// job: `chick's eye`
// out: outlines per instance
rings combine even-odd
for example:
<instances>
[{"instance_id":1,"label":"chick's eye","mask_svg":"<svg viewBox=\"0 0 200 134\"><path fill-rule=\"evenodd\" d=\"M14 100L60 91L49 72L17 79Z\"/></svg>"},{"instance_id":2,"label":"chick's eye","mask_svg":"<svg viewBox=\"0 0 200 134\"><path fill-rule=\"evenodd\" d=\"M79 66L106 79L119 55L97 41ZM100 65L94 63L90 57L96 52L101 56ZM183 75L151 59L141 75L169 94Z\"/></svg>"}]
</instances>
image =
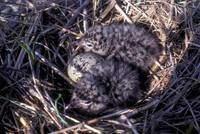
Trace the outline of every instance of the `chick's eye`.
<instances>
[{"instance_id":1,"label":"chick's eye","mask_svg":"<svg viewBox=\"0 0 200 134\"><path fill-rule=\"evenodd\" d=\"M93 46L93 44L89 43L85 44L88 46L86 47L92 48Z\"/></svg>"}]
</instances>

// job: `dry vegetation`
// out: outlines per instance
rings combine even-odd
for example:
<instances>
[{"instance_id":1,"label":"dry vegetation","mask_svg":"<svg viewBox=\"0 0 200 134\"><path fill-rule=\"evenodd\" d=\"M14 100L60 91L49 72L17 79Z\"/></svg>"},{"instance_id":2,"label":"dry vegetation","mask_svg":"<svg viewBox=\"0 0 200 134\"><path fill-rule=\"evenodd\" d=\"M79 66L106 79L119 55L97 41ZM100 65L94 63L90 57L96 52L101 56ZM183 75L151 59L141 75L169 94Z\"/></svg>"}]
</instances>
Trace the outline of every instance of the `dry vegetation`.
<instances>
[{"instance_id":1,"label":"dry vegetation","mask_svg":"<svg viewBox=\"0 0 200 134\"><path fill-rule=\"evenodd\" d=\"M0 3L0 131L28 133L132 133L136 134L141 133L183 133L190 134L200 132L200 44L200 2L197 0L117 0L57 0L56 2L52 0L32 0L24 2L22 1L17 3L13 0L1 0ZM160 59L161 66L152 68L150 89L145 99L137 103L134 107L121 109L115 109L103 115L96 117L92 117L73 111L66 111L65 108L69 101L72 89L73 89L68 78L65 73L67 62L75 47L72 42L76 40L87 30L87 28L97 24L105 25L111 23L123 23L125 22L132 23L137 22L147 24L158 36L165 49L163 54Z\"/></svg>"}]
</instances>

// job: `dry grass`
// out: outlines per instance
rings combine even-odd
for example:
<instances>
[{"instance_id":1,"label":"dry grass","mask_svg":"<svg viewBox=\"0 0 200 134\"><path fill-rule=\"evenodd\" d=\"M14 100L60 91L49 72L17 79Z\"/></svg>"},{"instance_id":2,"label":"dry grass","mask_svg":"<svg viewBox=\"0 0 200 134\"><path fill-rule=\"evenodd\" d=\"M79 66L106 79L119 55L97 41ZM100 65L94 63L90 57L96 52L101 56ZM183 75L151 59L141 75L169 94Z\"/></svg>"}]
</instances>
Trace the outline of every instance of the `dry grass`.
<instances>
[{"instance_id":1,"label":"dry grass","mask_svg":"<svg viewBox=\"0 0 200 134\"><path fill-rule=\"evenodd\" d=\"M0 105L0 131L28 133L50 133L54 134L61 133L137 133L184 133L188 134L200 132L200 45L200 2L196 1L178 0L123 0L119 1L111 0L107 1L101 0L81 0L77 1L69 0L61 0L57 1L49 0L40 0L44 3L29 2L22 3L8 2L0 2ZM74 111L66 111L65 108L70 98L70 94L73 89L65 72L67 62L75 47L72 42L79 38L88 28L94 25L99 24L103 25L118 22L122 23L125 22L131 23L135 22L147 24L158 35L165 50L159 61L161 65L153 67L152 70L150 89L145 100L142 100L132 108L124 109L115 109L99 117L92 117L80 114ZM17 8L17 11L12 11Z\"/></svg>"}]
</instances>

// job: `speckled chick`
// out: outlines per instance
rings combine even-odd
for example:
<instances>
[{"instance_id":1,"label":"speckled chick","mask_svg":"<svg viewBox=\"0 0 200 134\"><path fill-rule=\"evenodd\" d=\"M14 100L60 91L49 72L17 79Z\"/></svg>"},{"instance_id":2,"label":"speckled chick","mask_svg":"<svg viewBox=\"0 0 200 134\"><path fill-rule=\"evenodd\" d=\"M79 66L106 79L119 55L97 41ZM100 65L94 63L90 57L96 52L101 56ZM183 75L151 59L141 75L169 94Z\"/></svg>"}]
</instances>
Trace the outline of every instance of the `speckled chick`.
<instances>
[{"instance_id":1,"label":"speckled chick","mask_svg":"<svg viewBox=\"0 0 200 134\"><path fill-rule=\"evenodd\" d=\"M84 75L78 82L72 96L71 103L72 107L85 112L92 114L97 114L101 112L105 109L109 108L109 106L116 106L125 105L128 103L134 104L135 103L142 97L142 91L140 88L139 74L137 69L130 65L123 62L120 62L112 59L110 60L105 60L100 63L98 63L91 68L88 73L85 73Z\"/></svg>"},{"instance_id":2,"label":"speckled chick","mask_svg":"<svg viewBox=\"0 0 200 134\"><path fill-rule=\"evenodd\" d=\"M90 28L78 42L79 46L77 49L83 48L86 52L90 51L106 57L109 59L113 57L117 58L117 59L137 66L140 67L145 70L154 63L155 59L158 58L161 53L161 46L158 39L153 33L141 26L134 24L109 24L111 25L100 26L100 25Z\"/></svg>"},{"instance_id":3,"label":"speckled chick","mask_svg":"<svg viewBox=\"0 0 200 134\"><path fill-rule=\"evenodd\" d=\"M101 112L105 109L106 109L110 101L106 87L102 81L100 81L94 76L88 73L87 72L79 81L76 85L75 89L73 91L72 97L70 102L70 106L69 108L77 109L78 111L90 114L97 114Z\"/></svg>"}]
</instances>

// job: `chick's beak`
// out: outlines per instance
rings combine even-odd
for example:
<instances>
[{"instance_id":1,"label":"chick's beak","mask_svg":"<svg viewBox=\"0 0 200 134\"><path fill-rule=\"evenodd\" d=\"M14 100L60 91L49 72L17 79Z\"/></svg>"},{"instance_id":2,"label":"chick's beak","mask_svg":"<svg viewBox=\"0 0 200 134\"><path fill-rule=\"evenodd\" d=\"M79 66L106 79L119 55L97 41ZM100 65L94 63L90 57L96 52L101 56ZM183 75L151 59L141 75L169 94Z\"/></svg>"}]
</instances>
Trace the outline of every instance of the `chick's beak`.
<instances>
[{"instance_id":1,"label":"chick's beak","mask_svg":"<svg viewBox=\"0 0 200 134\"><path fill-rule=\"evenodd\" d=\"M72 99L69 104L65 107L65 110L71 110L75 108L77 108L77 104L79 103L76 99Z\"/></svg>"},{"instance_id":2,"label":"chick's beak","mask_svg":"<svg viewBox=\"0 0 200 134\"><path fill-rule=\"evenodd\" d=\"M74 51L74 54L72 55L77 55L79 53L83 52L84 50L82 45L78 45Z\"/></svg>"},{"instance_id":3,"label":"chick's beak","mask_svg":"<svg viewBox=\"0 0 200 134\"><path fill-rule=\"evenodd\" d=\"M83 49L83 46L82 45L78 45L75 50L76 51L81 50L79 49Z\"/></svg>"}]
</instances>

